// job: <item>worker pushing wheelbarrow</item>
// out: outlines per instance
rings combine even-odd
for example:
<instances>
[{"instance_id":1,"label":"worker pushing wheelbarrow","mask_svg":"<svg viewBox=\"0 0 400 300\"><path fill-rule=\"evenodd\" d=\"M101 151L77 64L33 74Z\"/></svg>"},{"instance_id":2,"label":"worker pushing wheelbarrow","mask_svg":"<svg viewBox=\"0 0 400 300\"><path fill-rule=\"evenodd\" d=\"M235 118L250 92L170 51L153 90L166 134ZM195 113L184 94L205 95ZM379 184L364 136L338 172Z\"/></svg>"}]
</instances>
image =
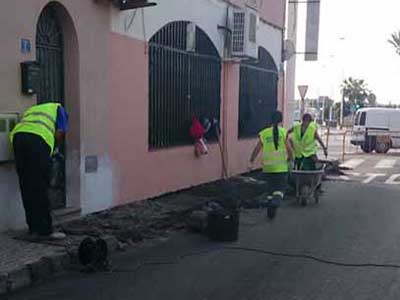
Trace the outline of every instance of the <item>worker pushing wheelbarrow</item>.
<instances>
[{"instance_id":1,"label":"worker pushing wheelbarrow","mask_svg":"<svg viewBox=\"0 0 400 300\"><path fill-rule=\"evenodd\" d=\"M321 190L322 179L325 171L325 163L319 160L317 156L318 148L317 141L323 149L326 158L328 154L327 149L319 135L317 130L317 126L314 122L311 114L307 113L303 115L301 123L296 123L293 128L288 131L288 137L292 143L295 155L295 160L294 167L290 174L290 181L295 188L297 202L307 206L309 198L314 197L316 203L318 203Z\"/></svg>"}]
</instances>

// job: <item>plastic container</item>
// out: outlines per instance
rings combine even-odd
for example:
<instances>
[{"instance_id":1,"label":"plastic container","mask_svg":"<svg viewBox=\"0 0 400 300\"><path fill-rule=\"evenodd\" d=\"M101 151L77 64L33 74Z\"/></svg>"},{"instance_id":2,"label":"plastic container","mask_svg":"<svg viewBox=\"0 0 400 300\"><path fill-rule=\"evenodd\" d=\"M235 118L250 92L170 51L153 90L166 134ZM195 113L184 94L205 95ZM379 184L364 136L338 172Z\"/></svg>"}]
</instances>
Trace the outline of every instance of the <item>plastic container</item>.
<instances>
[{"instance_id":1,"label":"plastic container","mask_svg":"<svg viewBox=\"0 0 400 300\"><path fill-rule=\"evenodd\" d=\"M224 209L220 210L216 210L208 212L208 229L207 227L208 234L211 240L215 241L226 242L230 242L237 241L239 236L239 224L240 212L237 210L227 210Z\"/></svg>"}]
</instances>

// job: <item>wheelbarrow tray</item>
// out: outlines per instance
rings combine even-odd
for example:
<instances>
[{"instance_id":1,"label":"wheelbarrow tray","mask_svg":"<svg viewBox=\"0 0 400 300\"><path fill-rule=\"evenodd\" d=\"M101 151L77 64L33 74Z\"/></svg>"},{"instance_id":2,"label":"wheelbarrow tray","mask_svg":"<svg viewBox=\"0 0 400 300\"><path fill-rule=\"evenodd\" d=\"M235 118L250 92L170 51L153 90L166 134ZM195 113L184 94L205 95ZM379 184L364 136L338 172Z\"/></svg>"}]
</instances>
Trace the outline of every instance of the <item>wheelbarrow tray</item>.
<instances>
[{"instance_id":1,"label":"wheelbarrow tray","mask_svg":"<svg viewBox=\"0 0 400 300\"><path fill-rule=\"evenodd\" d=\"M322 179L326 168L321 168L323 169L309 171L297 170L292 170L290 174L295 183L296 194L296 198L298 202L299 202L303 205L307 205L308 199L313 196L317 204L319 201L319 193L318 188L322 182Z\"/></svg>"}]
</instances>

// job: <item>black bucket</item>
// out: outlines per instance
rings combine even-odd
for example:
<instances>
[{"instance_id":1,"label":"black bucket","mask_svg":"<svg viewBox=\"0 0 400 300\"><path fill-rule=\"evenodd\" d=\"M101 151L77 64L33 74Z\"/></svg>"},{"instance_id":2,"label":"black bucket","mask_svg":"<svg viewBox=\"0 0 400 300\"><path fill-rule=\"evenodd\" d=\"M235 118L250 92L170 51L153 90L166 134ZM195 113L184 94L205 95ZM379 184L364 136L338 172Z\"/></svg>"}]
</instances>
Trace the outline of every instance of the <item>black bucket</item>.
<instances>
[{"instance_id":1,"label":"black bucket","mask_svg":"<svg viewBox=\"0 0 400 300\"><path fill-rule=\"evenodd\" d=\"M208 212L208 229L207 227L208 234L211 240L215 241L226 242L233 242L238 240L239 232L239 218L240 214L239 210L228 210L222 209Z\"/></svg>"},{"instance_id":2,"label":"black bucket","mask_svg":"<svg viewBox=\"0 0 400 300\"><path fill-rule=\"evenodd\" d=\"M106 242L102 238L98 238L86 237L80 244L78 250L78 255L79 261L84 267L90 266L96 268L101 268L105 266L108 260L108 247Z\"/></svg>"}]
</instances>

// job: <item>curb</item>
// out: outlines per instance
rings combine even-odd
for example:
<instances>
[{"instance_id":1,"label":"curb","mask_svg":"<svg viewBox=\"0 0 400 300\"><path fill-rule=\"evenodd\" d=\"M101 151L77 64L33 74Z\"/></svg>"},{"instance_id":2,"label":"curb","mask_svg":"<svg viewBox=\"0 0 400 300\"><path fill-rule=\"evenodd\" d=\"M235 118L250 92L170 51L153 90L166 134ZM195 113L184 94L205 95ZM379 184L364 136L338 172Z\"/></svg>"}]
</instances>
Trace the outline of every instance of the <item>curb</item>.
<instances>
[{"instance_id":1,"label":"curb","mask_svg":"<svg viewBox=\"0 0 400 300\"><path fill-rule=\"evenodd\" d=\"M56 275L61 273L70 269L70 267L79 263L78 258L78 253L77 249L73 249L70 251L49 256L45 256L36 261L26 265L22 268L9 271L10 272L0 273L0 296L3 296L31 286L38 283L42 283ZM119 241L113 236L104 236L103 238L106 242L108 246L109 254L115 253L119 248Z\"/></svg>"}]
</instances>

